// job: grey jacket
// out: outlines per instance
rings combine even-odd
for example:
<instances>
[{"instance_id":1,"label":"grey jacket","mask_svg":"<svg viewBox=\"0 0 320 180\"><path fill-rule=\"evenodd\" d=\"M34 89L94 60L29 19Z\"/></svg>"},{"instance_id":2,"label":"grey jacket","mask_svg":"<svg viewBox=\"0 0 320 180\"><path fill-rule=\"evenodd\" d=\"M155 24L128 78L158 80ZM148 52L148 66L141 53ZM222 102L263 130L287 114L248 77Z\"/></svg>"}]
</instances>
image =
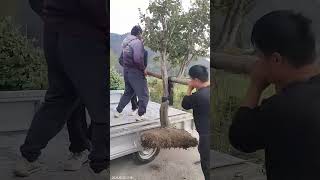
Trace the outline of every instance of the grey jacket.
<instances>
[{"instance_id":1,"label":"grey jacket","mask_svg":"<svg viewBox=\"0 0 320 180\"><path fill-rule=\"evenodd\" d=\"M123 52L123 65L125 69L129 69L132 68L137 69L141 71L144 71L146 67L145 68L144 59L144 46L141 40L137 38L138 37L132 35L128 35L123 41L122 44Z\"/></svg>"}]
</instances>

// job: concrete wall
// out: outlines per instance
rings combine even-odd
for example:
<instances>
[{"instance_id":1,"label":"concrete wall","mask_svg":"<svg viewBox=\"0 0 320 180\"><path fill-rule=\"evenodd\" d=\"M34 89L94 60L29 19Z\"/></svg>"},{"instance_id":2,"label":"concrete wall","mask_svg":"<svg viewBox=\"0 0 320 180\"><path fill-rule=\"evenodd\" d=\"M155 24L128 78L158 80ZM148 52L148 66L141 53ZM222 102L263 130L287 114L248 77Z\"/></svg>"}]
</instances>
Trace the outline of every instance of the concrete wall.
<instances>
[{"instance_id":1,"label":"concrete wall","mask_svg":"<svg viewBox=\"0 0 320 180\"><path fill-rule=\"evenodd\" d=\"M0 91L0 132L23 131L27 130L29 127L33 117L40 105L43 100L46 91Z\"/></svg>"}]
</instances>

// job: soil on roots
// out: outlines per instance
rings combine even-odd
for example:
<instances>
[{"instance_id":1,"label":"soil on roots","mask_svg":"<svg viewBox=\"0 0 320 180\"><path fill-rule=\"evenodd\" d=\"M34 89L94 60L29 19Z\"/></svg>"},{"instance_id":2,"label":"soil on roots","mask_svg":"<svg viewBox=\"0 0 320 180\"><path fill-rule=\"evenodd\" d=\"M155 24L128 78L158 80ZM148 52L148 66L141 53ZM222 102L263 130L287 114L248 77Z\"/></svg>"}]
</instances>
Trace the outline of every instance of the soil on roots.
<instances>
[{"instance_id":1,"label":"soil on roots","mask_svg":"<svg viewBox=\"0 0 320 180\"><path fill-rule=\"evenodd\" d=\"M149 130L144 132L141 137L142 145L145 148L160 148L164 149L173 148L181 148L186 149L191 147L195 147L199 144L198 143L197 139L193 137L190 133L184 130L172 128L157 128L159 129L155 129Z\"/></svg>"}]
</instances>

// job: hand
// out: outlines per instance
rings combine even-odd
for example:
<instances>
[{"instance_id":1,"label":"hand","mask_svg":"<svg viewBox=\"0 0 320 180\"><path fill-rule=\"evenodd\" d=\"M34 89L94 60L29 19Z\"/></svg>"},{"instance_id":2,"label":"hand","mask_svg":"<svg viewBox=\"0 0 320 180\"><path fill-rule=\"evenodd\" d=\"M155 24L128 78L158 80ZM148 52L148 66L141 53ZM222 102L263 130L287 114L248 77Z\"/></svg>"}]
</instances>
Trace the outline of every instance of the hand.
<instances>
[{"instance_id":1,"label":"hand","mask_svg":"<svg viewBox=\"0 0 320 180\"><path fill-rule=\"evenodd\" d=\"M145 68L144 73L144 75L147 76L148 74L147 75L147 70Z\"/></svg>"},{"instance_id":2,"label":"hand","mask_svg":"<svg viewBox=\"0 0 320 180\"><path fill-rule=\"evenodd\" d=\"M255 108L258 104L262 93L264 89L268 87L270 84L267 77L268 75L267 71L265 70L266 68L265 62L261 61L263 60L258 60L254 65L251 74L251 81L249 86L244 100L241 106L252 108Z\"/></svg>"},{"instance_id":3,"label":"hand","mask_svg":"<svg viewBox=\"0 0 320 180\"><path fill-rule=\"evenodd\" d=\"M194 88L194 86L193 86L191 81L189 81L188 84L188 88L187 95L190 96L191 95Z\"/></svg>"},{"instance_id":4,"label":"hand","mask_svg":"<svg viewBox=\"0 0 320 180\"><path fill-rule=\"evenodd\" d=\"M259 60L257 61L256 61L251 72L250 76L251 82L251 86L255 88L260 92L261 90L261 92L267 88L270 84L270 83L268 79L268 72L266 71L266 67L267 68L264 60Z\"/></svg>"}]
</instances>

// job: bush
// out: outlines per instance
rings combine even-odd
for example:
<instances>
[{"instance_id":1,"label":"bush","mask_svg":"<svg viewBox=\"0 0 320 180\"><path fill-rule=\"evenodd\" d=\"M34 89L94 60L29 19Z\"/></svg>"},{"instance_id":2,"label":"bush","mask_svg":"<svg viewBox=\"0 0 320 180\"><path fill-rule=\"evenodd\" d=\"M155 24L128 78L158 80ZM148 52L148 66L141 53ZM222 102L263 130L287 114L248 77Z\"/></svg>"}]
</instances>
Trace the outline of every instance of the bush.
<instances>
[{"instance_id":1,"label":"bush","mask_svg":"<svg viewBox=\"0 0 320 180\"><path fill-rule=\"evenodd\" d=\"M148 86L150 93L150 99L154 102L161 103L161 99L163 94L162 89L163 89L162 80L157 79L155 78L149 77L148 80ZM178 109L182 109L181 104L182 100L185 95L187 91L187 86L178 84L174 84L174 95L173 99L174 103L173 102L173 107Z\"/></svg>"},{"instance_id":2,"label":"bush","mask_svg":"<svg viewBox=\"0 0 320 180\"><path fill-rule=\"evenodd\" d=\"M255 159L259 160L263 159L263 153L259 152L251 154L242 153L236 150L230 145L229 140L229 129L232 122L232 119L246 93L246 90L249 84L249 80L248 77L241 75L228 73L223 71L216 71L214 78L216 86L211 89L211 109L212 115L211 128L213 131L213 135L211 139L211 144L213 149L233 155L246 159ZM274 94L274 89L271 87L266 90L262 96L262 98L266 98Z\"/></svg>"},{"instance_id":3,"label":"bush","mask_svg":"<svg viewBox=\"0 0 320 180\"><path fill-rule=\"evenodd\" d=\"M124 82L122 76L114 69L116 68L111 67L110 70L110 90L123 90L124 88Z\"/></svg>"},{"instance_id":4,"label":"bush","mask_svg":"<svg viewBox=\"0 0 320 180\"><path fill-rule=\"evenodd\" d=\"M0 90L24 90L47 89L47 70L44 56L40 48L34 46L34 40L30 40L20 32L18 27L15 26L11 18L7 17L0 19L0 83Z\"/></svg>"}]
</instances>

